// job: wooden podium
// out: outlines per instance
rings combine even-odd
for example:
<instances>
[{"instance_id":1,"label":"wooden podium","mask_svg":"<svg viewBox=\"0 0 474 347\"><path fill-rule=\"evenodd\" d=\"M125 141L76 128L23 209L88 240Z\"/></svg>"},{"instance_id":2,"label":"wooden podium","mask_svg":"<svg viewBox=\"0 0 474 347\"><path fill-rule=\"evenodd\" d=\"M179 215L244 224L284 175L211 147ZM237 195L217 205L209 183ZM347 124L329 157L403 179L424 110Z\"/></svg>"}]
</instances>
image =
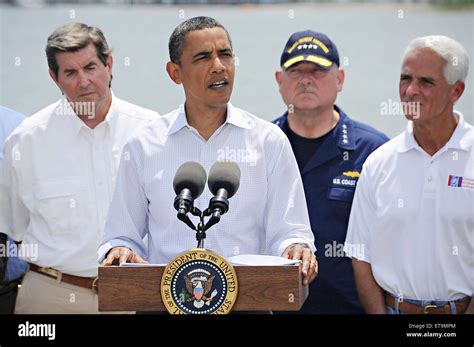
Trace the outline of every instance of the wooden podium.
<instances>
[{"instance_id":1,"label":"wooden podium","mask_svg":"<svg viewBox=\"0 0 474 347\"><path fill-rule=\"evenodd\" d=\"M308 286L302 286L302 277L299 271L300 265L290 265L286 266L234 266L238 281L238 296L232 311L298 311L308 296ZM153 311L158 312L166 310L161 298L160 283L165 266L126 267L110 266L108 267L99 267L99 311L103 312L114 311Z\"/></svg>"}]
</instances>

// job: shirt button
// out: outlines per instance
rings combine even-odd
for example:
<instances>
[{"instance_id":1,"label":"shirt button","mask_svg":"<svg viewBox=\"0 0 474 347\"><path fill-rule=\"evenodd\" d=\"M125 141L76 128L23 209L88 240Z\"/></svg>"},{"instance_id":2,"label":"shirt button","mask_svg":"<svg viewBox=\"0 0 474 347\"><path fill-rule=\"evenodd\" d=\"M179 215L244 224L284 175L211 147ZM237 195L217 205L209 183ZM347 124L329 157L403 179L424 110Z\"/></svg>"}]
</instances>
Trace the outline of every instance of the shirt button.
<instances>
[{"instance_id":1,"label":"shirt button","mask_svg":"<svg viewBox=\"0 0 474 347\"><path fill-rule=\"evenodd\" d=\"M429 181L427 182L431 182L432 180L432 176L428 176L427 180Z\"/></svg>"}]
</instances>

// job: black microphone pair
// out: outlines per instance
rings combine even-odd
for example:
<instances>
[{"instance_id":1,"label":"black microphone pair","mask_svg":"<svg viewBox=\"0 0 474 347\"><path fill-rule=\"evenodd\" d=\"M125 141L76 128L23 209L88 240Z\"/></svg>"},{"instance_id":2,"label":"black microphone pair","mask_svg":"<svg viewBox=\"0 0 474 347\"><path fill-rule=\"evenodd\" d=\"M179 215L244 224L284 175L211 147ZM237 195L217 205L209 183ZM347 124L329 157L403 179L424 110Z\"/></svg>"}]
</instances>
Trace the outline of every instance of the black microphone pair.
<instances>
[{"instance_id":1,"label":"black microphone pair","mask_svg":"<svg viewBox=\"0 0 474 347\"><path fill-rule=\"evenodd\" d=\"M193 215L201 217L201 231L204 232L219 221L221 216L227 212L229 208L229 204L228 200L235 194L239 187L241 171L235 162L218 162L214 163L209 172L208 178L204 169L198 162L189 161L181 165L177 171L173 181L173 186L174 190L177 195L174 200L174 206L178 213L178 218L184 222L195 231L197 229L186 214L190 211ZM210 199L209 206L202 214L198 208L194 207L194 200L198 198L203 191L207 180L210 192L215 196ZM208 222L203 226L203 216L211 216Z\"/></svg>"}]
</instances>

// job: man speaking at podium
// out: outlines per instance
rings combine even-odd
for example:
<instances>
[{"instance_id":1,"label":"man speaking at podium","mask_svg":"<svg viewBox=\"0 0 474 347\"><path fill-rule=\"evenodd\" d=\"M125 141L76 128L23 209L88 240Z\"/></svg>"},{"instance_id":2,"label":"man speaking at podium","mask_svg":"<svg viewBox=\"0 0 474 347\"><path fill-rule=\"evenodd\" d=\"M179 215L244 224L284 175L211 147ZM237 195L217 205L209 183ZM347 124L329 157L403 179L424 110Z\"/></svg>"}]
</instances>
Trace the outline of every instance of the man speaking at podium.
<instances>
[{"instance_id":1,"label":"man speaking at podium","mask_svg":"<svg viewBox=\"0 0 474 347\"><path fill-rule=\"evenodd\" d=\"M207 232L206 247L225 257L241 254L266 254L302 260L303 283L308 284L316 277L317 269L313 236L311 231L302 183L297 164L287 137L277 126L233 106L229 103L234 81L234 56L230 37L226 29L214 19L206 17L195 17L180 23L169 39L170 62L165 66L170 77L176 84L183 84L186 101L178 109L143 127L132 136L124 148L116 184L116 188L107 219L103 244L99 249L99 260L104 266L124 262L167 263L180 253L196 246L194 232L176 218L173 202L176 195L173 189L173 179L178 168L185 162L192 161L200 163L207 172L216 161L235 161L241 170L240 189L231 200L229 210L219 223ZM194 206L205 209L213 195L206 189L202 195L194 200ZM142 240L148 235L148 246Z\"/></svg>"}]
</instances>

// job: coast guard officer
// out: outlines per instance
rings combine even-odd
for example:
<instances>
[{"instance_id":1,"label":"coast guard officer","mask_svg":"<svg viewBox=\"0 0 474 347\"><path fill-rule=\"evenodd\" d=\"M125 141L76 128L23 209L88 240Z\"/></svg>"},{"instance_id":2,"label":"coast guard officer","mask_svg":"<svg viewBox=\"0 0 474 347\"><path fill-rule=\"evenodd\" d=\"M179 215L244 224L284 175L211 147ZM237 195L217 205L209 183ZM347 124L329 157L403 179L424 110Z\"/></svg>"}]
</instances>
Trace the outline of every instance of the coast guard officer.
<instances>
[{"instance_id":1,"label":"coast guard officer","mask_svg":"<svg viewBox=\"0 0 474 347\"><path fill-rule=\"evenodd\" d=\"M352 120L335 103L337 95L342 89L345 73L339 66L339 57L337 49L333 42L324 34L308 30L295 33L291 35L281 56L281 71L276 71L276 78L283 100L288 107L288 111L274 122L281 127L288 137L294 151L302 177L311 223L311 228L315 236L316 253L320 268L318 279L310 285L310 294L301 311L305 313L325 314L338 313L364 313L362 307L358 299L350 260L344 257L343 248L351 206L358 178L364 161L371 152L389 139L385 135L366 125Z\"/></svg>"}]
</instances>

